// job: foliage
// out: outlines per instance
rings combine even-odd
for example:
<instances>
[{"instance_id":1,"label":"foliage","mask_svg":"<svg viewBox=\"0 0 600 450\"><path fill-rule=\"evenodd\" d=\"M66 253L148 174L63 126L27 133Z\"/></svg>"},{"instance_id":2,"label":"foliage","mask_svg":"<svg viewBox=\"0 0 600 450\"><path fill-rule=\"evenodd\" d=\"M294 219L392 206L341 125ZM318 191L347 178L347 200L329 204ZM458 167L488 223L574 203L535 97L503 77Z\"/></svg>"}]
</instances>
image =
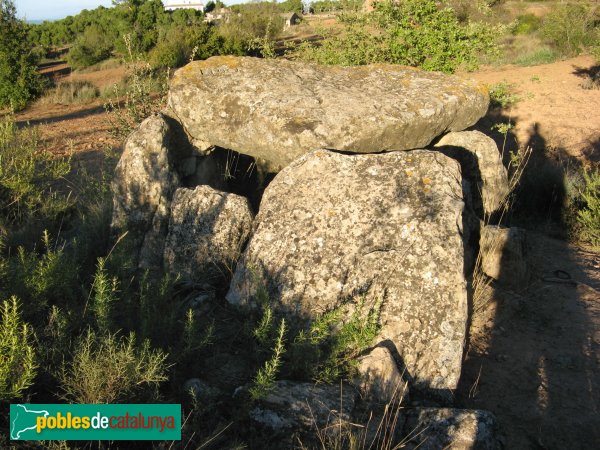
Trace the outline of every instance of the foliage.
<instances>
[{"instance_id":1,"label":"foliage","mask_svg":"<svg viewBox=\"0 0 600 450\"><path fill-rule=\"evenodd\" d=\"M295 57L327 64L356 65L384 62L422 67L427 70L437 70L450 73L461 67L471 70L477 67L479 56L492 53L497 50L494 41L499 29L485 24L474 23L460 24L453 10L449 8L440 8L435 0L407 0L400 3L389 1L377 3L375 12L369 15L346 14L340 17L346 28L342 34L327 34L319 47L304 43L295 53Z\"/></svg>"},{"instance_id":2,"label":"foliage","mask_svg":"<svg viewBox=\"0 0 600 450\"><path fill-rule=\"evenodd\" d=\"M114 85L114 99L110 99L104 106L109 115L109 120L116 135L124 138L141 122L155 112L161 109L166 99L167 86L169 73L164 74L154 71L150 65L142 59L140 55L134 53L130 35L124 37L128 51L127 66L128 74L128 81L125 86L124 92L120 90L118 85ZM152 94L158 91L158 95Z\"/></svg>"},{"instance_id":3,"label":"foliage","mask_svg":"<svg viewBox=\"0 0 600 450\"><path fill-rule=\"evenodd\" d=\"M577 220L581 227L581 233L585 239L589 241L594 247L600 247L600 169L588 169L583 171L583 185L579 193L581 198L582 205L577 214Z\"/></svg>"},{"instance_id":4,"label":"foliage","mask_svg":"<svg viewBox=\"0 0 600 450\"><path fill-rule=\"evenodd\" d=\"M92 295L93 295L91 307L94 316L96 327L102 334L109 334L112 328L112 305L117 301L118 283L117 278L109 276L106 269L106 258L98 258L97 268L92 287Z\"/></svg>"},{"instance_id":5,"label":"foliage","mask_svg":"<svg viewBox=\"0 0 600 450\"><path fill-rule=\"evenodd\" d=\"M281 318L277 336L275 340L271 358L265 362L264 366L260 368L254 380L254 384L249 391L252 399L257 400L263 398L267 395L272 388L282 364L282 357L285 351L285 337L286 329L285 320Z\"/></svg>"},{"instance_id":6,"label":"foliage","mask_svg":"<svg viewBox=\"0 0 600 450\"><path fill-rule=\"evenodd\" d=\"M64 391L63 399L76 403L112 403L150 400L156 398L156 390L159 384L167 379L167 355L159 350L151 350L149 342L145 341L138 347L133 332L127 337L120 337L114 334L97 335L89 329L79 340L72 362L64 365L60 377L61 385Z\"/></svg>"},{"instance_id":7,"label":"foliage","mask_svg":"<svg viewBox=\"0 0 600 450\"><path fill-rule=\"evenodd\" d=\"M75 263L66 253L64 247L55 245L46 231L43 236L41 252L27 250L20 246L13 257L4 260L4 273L5 279L0 285L0 291L5 295L17 295L27 306L27 317L35 318L51 304L64 305L77 299L77 267Z\"/></svg>"},{"instance_id":8,"label":"foliage","mask_svg":"<svg viewBox=\"0 0 600 450\"><path fill-rule=\"evenodd\" d=\"M79 36L70 50L67 59L69 63L73 68L78 69L88 67L106 59L110 56L113 49L112 41L105 31L99 27L93 25L88 28Z\"/></svg>"},{"instance_id":9,"label":"foliage","mask_svg":"<svg viewBox=\"0 0 600 450\"><path fill-rule=\"evenodd\" d=\"M544 20L540 30L541 34L546 40L554 45L563 55L570 56L578 54L586 48L594 45L594 39L599 18L597 9L585 3L570 3L556 6L553 10Z\"/></svg>"},{"instance_id":10,"label":"foliage","mask_svg":"<svg viewBox=\"0 0 600 450\"><path fill-rule=\"evenodd\" d=\"M43 218L53 221L68 210L73 205L69 193L59 192L56 187L58 181L68 174L71 168L70 159L66 158L55 157L46 151L38 149L39 140L35 129L19 130L11 116L0 118L0 231L6 231L6 227L20 225L26 220Z\"/></svg>"},{"instance_id":11,"label":"foliage","mask_svg":"<svg viewBox=\"0 0 600 450\"><path fill-rule=\"evenodd\" d=\"M36 375L37 366L33 344L35 336L31 326L23 322L19 309L19 301L13 296L10 300L3 302L0 311L0 400L7 402L20 397L27 388L31 386Z\"/></svg>"},{"instance_id":12,"label":"foliage","mask_svg":"<svg viewBox=\"0 0 600 450\"><path fill-rule=\"evenodd\" d=\"M331 383L343 378L351 376L354 369L354 361L357 356L371 345L380 329L379 321L381 306L381 301L370 304L363 298L358 298L355 305L351 304L334 309L318 317L312 322L307 330L301 330L294 339L290 352L291 369L294 376L309 377L317 382Z\"/></svg>"},{"instance_id":13,"label":"foliage","mask_svg":"<svg viewBox=\"0 0 600 450\"><path fill-rule=\"evenodd\" d=\"M37 59L29 42L27 25L23 21L16 19L16 9L12 0L0 0L0 109L7 108L14 110L19 110L24 108L29 100L41 92L43 84L37 72Z\"/></svg>"},{"instance_id":14,"label":"foliage","mask_svg":"<svg viewBox=\"0 0 600 450\"><path fill-rule=\"evenodd\" d=\"M240 5L239 14L231 16L229 20L219 26L219 32L225 39L229 43L229 47L235 49L242 49L250 54L269 57L273 55L274 43L283 30L283 19L280 14L277 4L268 2L263 2L259 3L252 3Z\"/></svg>"},{"instance_id":15,"label":"foliage","mask_svg":"<svg viewBox=\"0 0 600 450\"><path fill-rule=\"evenodd\" d=\"M530 14L526 14L518 16L516 21L512 29L512 34L530 34L536 31L540 28L542 21L538 16L528 13Z\"/></svg>"},{"instance_id":16,"label":"foliage","mask_svg":"<svg viewBox=\"0 0 600 450\"><path fill-rule=\"evenodd\" d=\"M515 61L514 59L514 63L521 66L530 66L553 63L559 58L559 56L556 51L544 46L539 48L532 52L519 55Z\"/></svg>"},{"instance_id":17,"label":"foliage","mask_svg":"<svg viewBox=\"0 0 600 450\"><path fill-rule=\"evenodd\" d=\"M503 82L497 83L489 86L490 103L492 107L497 107L506 108L512 106L518 102L520 98L512 92L515 86L505 81Z\"/></svg>"}]
</instances>

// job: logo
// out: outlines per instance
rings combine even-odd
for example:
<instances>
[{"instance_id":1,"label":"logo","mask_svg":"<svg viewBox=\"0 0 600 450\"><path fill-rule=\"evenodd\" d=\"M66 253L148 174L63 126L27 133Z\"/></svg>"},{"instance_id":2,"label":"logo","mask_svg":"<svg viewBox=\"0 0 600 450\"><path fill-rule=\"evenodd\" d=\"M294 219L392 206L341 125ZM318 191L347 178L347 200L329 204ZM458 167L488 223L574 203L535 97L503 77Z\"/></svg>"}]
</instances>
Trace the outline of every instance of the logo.
<instances>
[{"instance_id":1,"label":"logo","mask_svg":"<svg viewBox=\"0 0 600 450\"><path fill-rule=\"evenodd\" d=\"M45 405L18 404L10 406L10 440L181 440L181 404L130 404L116 405L94 404L72 405L49 404Z\"/></svg>"}]
</instances>

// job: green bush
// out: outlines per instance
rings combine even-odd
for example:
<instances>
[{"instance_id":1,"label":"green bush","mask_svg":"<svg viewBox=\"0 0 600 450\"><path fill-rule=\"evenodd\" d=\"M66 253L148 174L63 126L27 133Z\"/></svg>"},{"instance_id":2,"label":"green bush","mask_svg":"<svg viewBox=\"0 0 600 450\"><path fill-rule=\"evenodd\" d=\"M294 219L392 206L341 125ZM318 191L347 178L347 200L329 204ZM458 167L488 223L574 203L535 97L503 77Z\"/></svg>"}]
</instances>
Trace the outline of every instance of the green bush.
<instances>
[{"instance_id":1,"label":"green bush","mask_svg":"<svg viewBox=\"0 0 600 450\"><path fill-rule=\"evenodd\" d=\"M39 94L43 89L44 85L37 72L37 59L28 38L27 24L16 18L16 9L12 0L0 0L0 109L7 108L14 110L19 110L24 108L29 100Z\"/></svg>"},{"instance_id":2,"label":"green bush","mask_svg":"<svg viewBox=\"0 0 600 450\"><path fill-rule=\"evenodd\" d=\"M31 386L36 375L37 366L33 344L35 337L31 326L22 321L18 302L16 297L12 297L9 301L3 301L0 311L0 400L6 402L20 397L27 388Z\"/></svg>"},{"instance_id":3,"label":"green bush","mask_svg":"<svg viewBox=\"0 0 600 450\"><path fill-rule=\"evenodd\" d=\"M435 70L451 73L462 67L469 70L477 67L479 56L496 52L495 38L500 28L478 23L460 24L453 10L449 8L440 8L435 0L407 0L400 3L388 1L377 3L375 13L366 16L347 14L340 17L346 28L341 34L328 34L318 47L306 43L293 53L294 57L326 64L357 65L383 62L421 67L426 70Z\"/></svg>"},{"instance_id":4,"label":"green bush","mask_svg":"<svg viewBox=\"0 0 600 450\"><path fill-rule=\"evenodd\" d=\"M98 335L88 330L80 339L71 362L63 366L60 378L64 400L76 403L114 403L139 401L150 402L157 400L157 390L160 383L167 380L167 355L159 350L152 350L147 340L138 348L134 333L125 338L113 334L105 335Z\"/></svg>"},{"instance_id":5,"label":"green bush","mask_svg":"<svg viewBox=\"0 0 600 450\"><path fill-rule=\"evenodd\" d=\"M105 31L98 26L92 25L76 40L67 57L69 64L76 69L88 67L106 59L110 57L113 47L112 41Z\"/></svg>"},{"instance_id":6,"label":"green bush","mask_svg":"<svg viewBox=\"0 0 600 450\"><path fill-rule=\"evenodd\" d=\"M582 205L577 214L577 218L578 222L581 227L581 235L595 247L600 247L600 169L594 169L592 170L584 170L583 175L583 185L579 192Z\"/></svg>"},{"instance_id":7,"label":"green bush","mask_svg":"<svg viewBox=\"0 0 600 450\"><path fill-rule=\"evenodd\" d=\"M0 232L6 233L8 228L21 225L27 220L43 219L48 222L54 221L73 206L73 201L68 193L59 192L56 183L69 173L71 168L70 158L55 157L49 153L39 149L39 140L35 129L18 130L13 118L9 116L0 119Z\"/></svg>"},{"instance_id":8,"label":"green bush","mask_svg":"<svg viewBox=\"0 0 600 450\"><path fill-rule=\"evenodd\" d=\"M594 39L596 35L596 29L598 21L596 10L589 5L581 3L571 3L557 6L544 20L540 32L543 37L550 43L554 45L563 55L570 56L578 54L588 47L594 45Z\"/></svg>"},{"instance_id":9,"label":"green bush","mask_svg":"<svg viewBox=\"0 0 600 450\"><path fill-rule=\"evenodd\" d=\"M185 43L180 40L172 40L167 41L160 41L149 54L149 61L152 67L157 68L178 68L186 63L186 55L189 51L186 46Z\"/></svg>"},{"instance_id":10,"label":"green bush","mask_svg":"<svg viewBox=\"0 0 600 450\"><path fill-rule=\"evenodd\" d=\"M530 34L536 31L540 28L542 21L539 17L533 14L525 14L517 17L516 22L512 30L513 34Z\"/></svg>"}]
</instances>

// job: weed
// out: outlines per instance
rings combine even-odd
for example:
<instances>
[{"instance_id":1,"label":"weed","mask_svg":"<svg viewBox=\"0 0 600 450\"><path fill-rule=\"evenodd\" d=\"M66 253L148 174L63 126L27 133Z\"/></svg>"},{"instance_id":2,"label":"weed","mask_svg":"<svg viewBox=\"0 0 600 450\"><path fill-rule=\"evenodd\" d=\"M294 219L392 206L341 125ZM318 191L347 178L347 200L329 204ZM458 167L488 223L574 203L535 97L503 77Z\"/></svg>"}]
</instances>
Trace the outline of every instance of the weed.
<instances>
[{"instance_id":1,"label":"weed","mask_svg":"<svg viewBox=\"0 0 600 450\"><path fill-rule=\"evenodd\" d=\"M116 277L110 277L105 269L106 262L106 258L98 258L97 267L92 287L93 300L91 307L97 328L101 334L108 334L112 328L112 305L117 300L118 282Z\"/></svg>"},{"instance_id":2,"label":"weed","mask_svg":"<svg viewBox=\"0 0 600 450\"><path fill-rule=\"evenodd\" d=\"M285 320L281 319L276 339L274 345L271 358L265 362L264 366L260 368L254 379L254 385L250 388L249 392L252 399L257 400L264 398L273 387L282 364L282 357L285 351L285 337L286 329Z\"/></svg>"},{"instance_id":3,"label":"weed","mask_svg":"<svg viewBox=\"0 0 600 450\"><path fill-rule=\"evenodd\" d=\"M514 105L519 101L520 101L520 97L514 94L512 91L516 85L506 82L497 83L489 86L490 103L492 107L497 107L506 108L510 107Z\"/></svg>"},{"instance_id":4,"label":"weed","mask_svg":"<svg viewBox=\"0 0 600 450\"><path fill-rule=\"evenodd\" d=\"M44 104L48 103L59 104L85 103L97 98L100 94L99 89L94 85L88 81L80 80L72 80L65 82L61 82L47 95L40 99L40 103Z\"/></svg>"},{"instance_id":5,"label":"weed","mask_svg":"<svg viewBox=\"0 0 600 450\"><path fill-rule=\"evenodd\" d=\"M105 105L111 126L115 134L122 138L127 136L136 126L153 113L161 109L165 101L169 76L168 70L164 79L157 77L155 72L148 63L143 61L139 56L134 54L130 35L126 35L124 39L128 53L126 63L130 76L124 92L120 91L117 85L113 86L114 94L114 99L110 99ZM118 100L123 96L124 100Z\"/></svg>"},{"instance_id":6,"label":"weed","mask_svg":"<svg viewBox=\"0 0 600 450\"><path fill-rule=\"evenodd\" d=\"M33 344L35 336L31 326L22 320L18 300L13 296L10 300L3 302L0 311L0 400L7 402L20 397L27 388L31 386L36 375L37 366Z\"/></svg>"},{"instance_id":7,"label":"weed","mask_svg":"<svg viewBox=\"0 0 600 450\"><path fill-rule=\"evenodd\" d=\"M169 367L166 363L167 355L159 350L152 350L148 341L144 341L139 348L136 344L136 339L133 333L125 338L112 334L97 336L93 331L89 330L80 337L72 362L64 364L60 376L61 386L64 391L63 398L67 401L78 403L113 403L137 400L153 401L157 399L157 389L160 383L167 380L167 371Z\"/></svg>"},{"instance_id":8,"label":"weed","mask_svg":"<svg viewBox=\"0 0 600 450\"><path fill-rule=\"evenodd\" d=\"M356 357L371 345L380 329L379 322L380 311L382 302L378 301L369 305L365 298L361 297L355 303L351 302L341 306L319 316L312 322L307 330L300 330L294 339L290 351L290 369L294 376L310 378L317 382L331 383L343 378L351 377L355 369L355 363Z\"/></svg>"},{"instance_id":9,"label":"weed","mask_svg":"<svg viewBox=\"0 0 600 450\"><path fill-rule=\"evenodd\" d=\"M525 14L517 17L517 19L512 29L512 34L530 34L536 31L540 28L542 21L539 17L533 14Z\"/></svg>"},{"instance_id":10,"label":"weed","mask_svg":"<svg viewBox=\"0 0 600 450\"><path fill-rule=\"evenodd\" d=\"M69 193L63 193L58 190L58 182L71 171L71 158L58 158L48 152L39 149L39 139L37 131L33 129L18 130L13 117L8 116L0 120L0 233L9 231L8 227L21 225L27 220L44 219L51 223L73 206L73 200Z\"/></svg>"},{"instance_id":11,"label":"weed","mask_svg":"<svg viewBox=\"0 0 600 450\"><path fill-rule=\"evenodd\" d=\"M577 214L577 220L581 227L581 235L595 247L600 247L600 169L587 169L583 171L583 185L579 192L582 204Z\"/></svg>"},{"instance_id":12,"label":"weed","mask_svg":"<svg viewBox=\"0 0 600 450\"><path fill-rule=\"evenodd\" d=\"M537 65L553 63L559 58L559 54L555 51L549 48L542 47L534 50L530 52L519 55L515 60L514 63L521 66L533 66Z\"/></svg>"}]
</instances>

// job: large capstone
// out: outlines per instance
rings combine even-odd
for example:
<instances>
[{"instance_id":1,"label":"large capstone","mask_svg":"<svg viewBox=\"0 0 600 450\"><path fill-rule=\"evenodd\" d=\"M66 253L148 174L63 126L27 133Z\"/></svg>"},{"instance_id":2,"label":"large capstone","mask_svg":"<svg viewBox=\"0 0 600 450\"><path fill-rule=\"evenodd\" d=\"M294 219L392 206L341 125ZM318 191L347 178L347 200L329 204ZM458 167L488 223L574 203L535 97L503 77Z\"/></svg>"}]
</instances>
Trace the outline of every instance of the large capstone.
<instances>
[{"instance_id":1,"label":"large capstone","mask_svg":"<svg viewBox=\"0 0 600 450\"><path fill-rule=\"evenodd\" d=\"M208 186L199 186L194 189L181 188L176 191L172 203L168 234L166 240L164 256L164 264L170 272L180 274L185 280L201 283L223 278L232 271L251 230L253 217L247 198L216 190Z\"/></svg>"},{"instance_id":2,"label":"large capstone","mask_svg":"<svg viewBox=\"0 0 600 450\"><path fill-rule=\"evenodd\" d=\"M137 261L142 268L157 269L161 267L164 244L169 218L170 204L174 193L180 184L180 178L175 169L176 161L171 142L173 137L171 128L166 118L159 114L147 118L127 139L123 153L116 168L112 184L113 198L113 210L112 227L115 233L128 232L128 238Z\"/></svg>"},{"instance_id":3,"label":"large capstone","mask_svg":"<svg viewBox=\"0 0 600 450\"><path fill-rule=\"evenodd\" d=\"M460 374L467 319L467 292L463 273L464 249L461 233L464 207L459 163L438 152L422 150L377 154L346 155L319 149L298 159L277 175L265 192L255 226L255 231L237 268L227 298L233 304L254 305L257 292L267 289L272 302L284 313L308 321L321 314L352 302L381 302L381 329L376 341L390 341L417 385L435 391L456 389Z\"/></svg>"},{"instance_id":4,"label":"large capstone","mask_svg":"<svg viewBox=\"0 0 600 450\"><path fill-rule=\"evenodd\" d=\"M206 148L217 146L247 154L267 163L274 169L281 168L308 152L322 148L364 153L422 148L444 133L462 130L474 124L487 112L489 97L486 89L474 82L448 75L400 66L381 64L357 67L332 67L278 59L222 56L190 63L175 73L169 92L169 106L191 136L196 146Z\"/></svg>"}]
</instances>

